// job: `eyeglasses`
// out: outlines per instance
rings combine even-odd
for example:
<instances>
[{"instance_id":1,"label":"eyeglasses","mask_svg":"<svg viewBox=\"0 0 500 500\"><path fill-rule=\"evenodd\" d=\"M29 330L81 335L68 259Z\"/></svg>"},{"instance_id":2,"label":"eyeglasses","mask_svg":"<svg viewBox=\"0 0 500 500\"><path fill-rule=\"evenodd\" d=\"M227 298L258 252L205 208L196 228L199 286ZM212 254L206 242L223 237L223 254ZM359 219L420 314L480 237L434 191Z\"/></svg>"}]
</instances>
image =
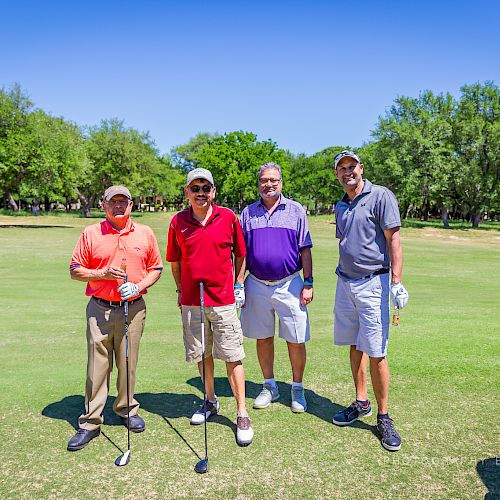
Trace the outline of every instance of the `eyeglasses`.
<instances>
[{"instance_id":1,"label":"eyeglasses","mask_svg":"<svg viewBox=\"0 0 500 500\"><path fill-rule=\"evenodd\" d=\"M191 192L196 193L200 192L200 190L204 192L202 193L210 193L214 186L210 184L206 184L202 186L197 185L189 186L189 190L190 188Z\"/></svg>"},{"instance_id":2,"label":"eyeglasses","mask_svg":"<svg viewBox=\"0 0 500 500\"><path fill-rule=\"evenodd\" d=\"M106 203L113 206L119 204L128 205L131 200L127 199L123 199L113 200L112 199L105 202Z\"/></svg>"},{"instance_id":3,"label":"eyeglasses","mask_svg":"<svg viewBox=\"0 0 500 500\"><path fill-rule=\"evenodd\" d=\"M271 185L276 186L281 180L282 179L264 178L260 178L259 181L260 184L265 185L269 183L271 183Z\"/></svg>"}]
</instances>

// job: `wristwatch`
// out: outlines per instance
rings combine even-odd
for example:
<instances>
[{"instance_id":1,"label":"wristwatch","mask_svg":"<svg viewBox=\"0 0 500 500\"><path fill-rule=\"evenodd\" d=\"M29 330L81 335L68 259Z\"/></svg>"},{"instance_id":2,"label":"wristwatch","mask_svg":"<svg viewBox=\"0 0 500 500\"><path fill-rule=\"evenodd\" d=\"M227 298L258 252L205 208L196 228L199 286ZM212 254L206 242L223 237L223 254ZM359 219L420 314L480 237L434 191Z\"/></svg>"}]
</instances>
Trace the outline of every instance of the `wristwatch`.
<instances>
[{"instance_id":1,"label":"wristwatch","mask_svg":"<svg viewBox=\"0 0 500 500\"><path fill-rule=\"evenodd\" d=\"M313 286L314 280L313 276L308 276L303 278L303 282L304 286Z\"/></svg>"}]
</instances>

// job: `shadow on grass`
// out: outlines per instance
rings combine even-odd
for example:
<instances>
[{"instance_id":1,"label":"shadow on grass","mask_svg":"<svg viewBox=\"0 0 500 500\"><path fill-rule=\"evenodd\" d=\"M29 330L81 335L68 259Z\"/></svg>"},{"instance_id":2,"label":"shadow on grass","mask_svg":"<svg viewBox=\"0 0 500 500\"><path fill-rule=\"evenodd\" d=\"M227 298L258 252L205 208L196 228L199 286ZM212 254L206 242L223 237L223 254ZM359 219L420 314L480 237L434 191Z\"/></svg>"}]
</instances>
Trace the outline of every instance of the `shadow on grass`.
<instances>
[{"instance_id":1,"label":"shadow on grass","mask_svg":"<svg viewBox=\"0 0 500 500\"><path fill-rule=\"evenodd\" d=\"M307 412L328 423L332 423L332 419L335 414L345 408L343 406L333 402L329 399L310 390L306 389L305 394L308 405ZM215 377L215 391L217 395L224 397L232 397L233 394L227 378L221 377ZM291 405L291 385L284 382L277 382L281 397L275 404L281 404L289 408ZM261 391L262 385L247 380L245 384L247 398L255 399ZM350 427L369 431L379 439L379 435L376 426L369 425L359 420L349 426ZM193 377L186 382L203 393L203 387L200 377ZM221 416L217 416L212 421L214 421Z\"/></svg>"},{"instance_id":2,"label":"shadow on grass","mask_svg":"<svg viewBox=\"0 0 500 500\"><path fill-rule=\"evenodd\" d=\"M500 499L500 457L494 457L477 462L476 469L483 483L488 490L488 493L484 496L485 500Z\"/></svg>"}]
</instances>

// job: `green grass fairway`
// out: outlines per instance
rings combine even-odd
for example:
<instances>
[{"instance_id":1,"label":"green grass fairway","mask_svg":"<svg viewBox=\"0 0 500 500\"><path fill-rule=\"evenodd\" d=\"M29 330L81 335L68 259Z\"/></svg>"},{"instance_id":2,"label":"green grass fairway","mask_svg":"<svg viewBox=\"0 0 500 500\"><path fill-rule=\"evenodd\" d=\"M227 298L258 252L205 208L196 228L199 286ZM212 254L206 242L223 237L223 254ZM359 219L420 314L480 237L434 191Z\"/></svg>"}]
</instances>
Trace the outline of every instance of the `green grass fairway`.
<instances>
[{"instance_id":1,"label":"green grass fairway","mask_svg":"<svg viewBox=\"0 0 500 500\"><path fill-rule=\"evenodd\" d=\"M334 273L338 257L331 217L311 218L316 298L310 308L312 332L305 378L310 411L303 415L292 414L289 407L291 375L285 345L278 341L275 371L283 398L264 411L250 409L262 381L253 342L245 341L248 409L255 429L255 443L243 449L235 443L235 407L222 363L216 362L217 390L223 410L209 425L209 473L201 477L192 470L203 450L203 426L190 426L189 417L201 402L202 391L195 367L184 363L181 323L169 267L147 296L148 316L141 346L136 393L147 428L142 435L132 435L131 463L120 469L113 462L126 447L126 431L110 410L115 393L113 380L102 435L78 453L65 451L83 406L86 360L84 283L70 280L68 270L69 258L83 226L97 221L68 216L11 218L0 215L0 225L13 223L44 227L0 227L0 326L0 403L0 493L3 498L359 498L375 499L398 498L500 498L499 422L498 417L499 378L500 230L443 230L430 227L402 229L405 257L404 282L410 294L409 306L401 312L400 327L392 329L388 356L392 372L390 410L404 441L400 452L391 453L382 448L376 435L376 415L343 429L331 424L333 414L354 398L347 349L333 346L333 302L336 279ZM154 227L163 257L170 214L148 214L137 219Z\"/></svg>"}]
</instances>

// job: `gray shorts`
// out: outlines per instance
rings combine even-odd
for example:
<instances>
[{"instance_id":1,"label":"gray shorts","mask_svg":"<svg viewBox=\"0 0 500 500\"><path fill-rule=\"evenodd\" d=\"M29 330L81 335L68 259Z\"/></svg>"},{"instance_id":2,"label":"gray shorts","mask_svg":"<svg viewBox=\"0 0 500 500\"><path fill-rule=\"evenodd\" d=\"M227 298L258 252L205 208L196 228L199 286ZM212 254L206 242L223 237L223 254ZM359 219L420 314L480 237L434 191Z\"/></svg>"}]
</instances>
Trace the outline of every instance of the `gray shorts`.
<instances>
[{"instance_id":1,"label":"gray shorts","mask_svg":"<svg viewBox=\"0 0 500 500\"><path fill-rule=\"evenodd\" d=\"M290 280L275 286L270 286L255 280L252 276L247 276L245 283L245 306L241 310L240 317L244 336L253 339L264 339L275 336L275 313L279 319L279 337L291 343L304 343L310 339L310 331L307 308L300 305L300 296L303 286L302 278L298 274Z\"/></svg>"},{"instance_id":2,"label":"gray shorts","mask_svg":"<svg viewBox=\"0 0 500 500\"><path fill-rule=\"evenodd\" d=\"M243 336L240 322L237 316L235 303L224 306L204 306L205 326L205 353L206 357L211 355L215 358L228 362L234 362L242 360L245 356L243 346ZM201 325L201 315L199 306L188 306L182 305L183 336L186 361L191 362L199 362L202 358Z\"/></svg>"},{"instance_id":3,"label":"gray shorts","mask_svg":"<svg viewBox=\"0 0 500 500\"><path fill-rule=\"evenodd\" d=\"M334 312L334 345L355 345L358 350L365 352L371 357L386 357L387 351L390 319L389 302L389 274L384 274L353 281L346 281L339 277L337 282Z\"/></svg>"}]
</instances>

